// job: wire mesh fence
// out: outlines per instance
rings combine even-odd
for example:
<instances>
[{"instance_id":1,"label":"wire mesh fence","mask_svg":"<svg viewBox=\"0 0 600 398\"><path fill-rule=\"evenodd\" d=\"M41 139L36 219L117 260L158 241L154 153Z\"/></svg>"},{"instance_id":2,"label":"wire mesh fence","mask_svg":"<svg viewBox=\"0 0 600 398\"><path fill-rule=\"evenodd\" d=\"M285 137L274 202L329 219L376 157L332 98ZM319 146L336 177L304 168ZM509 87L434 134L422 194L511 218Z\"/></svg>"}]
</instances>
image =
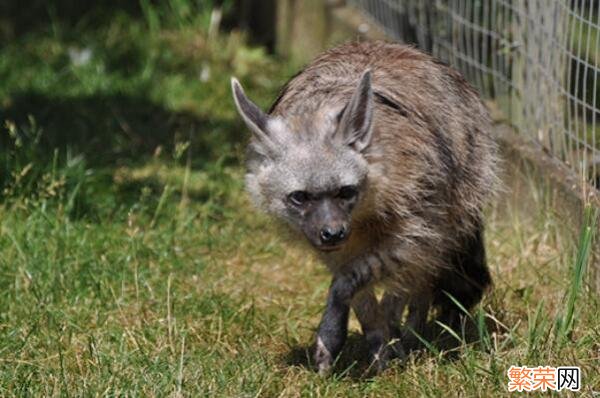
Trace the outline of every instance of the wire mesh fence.
<instances>
[{"instance_id":1,"label":"wire mesh fence","mask_svg":"<svg viewBox=\"0 0 600 398\"><path fill-rule=\"evenodd\" d=\"M600 69L598 63L600 52L600 1L596 0L351 0L358 7L392 38L417 45L456 68L502 111L506 119L523 135L538 142L549 152L560 159L575 172L600 188L600 126L598 102Z\"/></svg>"}]
</instances>

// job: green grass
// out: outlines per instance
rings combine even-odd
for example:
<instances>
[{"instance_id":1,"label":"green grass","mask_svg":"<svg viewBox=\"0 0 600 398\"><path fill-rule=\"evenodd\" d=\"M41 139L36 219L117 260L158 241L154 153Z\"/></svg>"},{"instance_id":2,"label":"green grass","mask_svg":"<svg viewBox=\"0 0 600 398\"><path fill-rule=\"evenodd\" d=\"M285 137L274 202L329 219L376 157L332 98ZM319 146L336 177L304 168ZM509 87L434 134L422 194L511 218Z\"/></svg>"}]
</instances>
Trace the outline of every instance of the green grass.
<instances>
[{"instance_id":1,"label":"green grass","mask_svg":"<svg viewBox=\"0 0 600 398\"><path fill-rule=\"evenodd\" d=\"M236 74L260 104L266 107L291 71L288 66L247 45L239 34L223 34L208 40L207 15L190 19L185 12L148 8L140 19L120 13L104 25L72 31L58 28L18 37L0 48L0 116L4 124L0 145L0 396L134 395L237 396L508 396L506 371L512 365L582 366L584 391L599 390L600 304L585 278L595 213L579 238L570 235L541 193L533 210L523 211L510 200L489 210L486 240L495 286L473 316L476 340L467 344L460 330L449 335L460 344L449 353L434 346L373 378L364 374L367 367L356 321L352 319L350 340L331 378L320 378L309 368L310 349L330 279L323 267L301 247L290 244L269 219L253 210L243 192L242 152L247 135L235 114L229 92L228 76ZM69 50L93 49L89 63L74 65Z\"/></svg>"}]
</instances>

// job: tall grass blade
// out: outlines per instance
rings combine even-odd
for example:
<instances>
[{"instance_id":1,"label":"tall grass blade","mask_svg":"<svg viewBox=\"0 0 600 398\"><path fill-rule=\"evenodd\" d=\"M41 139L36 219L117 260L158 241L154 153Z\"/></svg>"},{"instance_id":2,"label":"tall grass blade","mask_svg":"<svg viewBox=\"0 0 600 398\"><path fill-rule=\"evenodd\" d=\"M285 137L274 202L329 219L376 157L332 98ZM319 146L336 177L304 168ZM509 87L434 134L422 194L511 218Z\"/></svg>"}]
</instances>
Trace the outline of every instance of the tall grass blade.
<instances>
[{"instance_id":1,"label":"tall grass blade","mask_svg":"<svg viewBox=\"0 0 600 398\"><path fill-rule=\"evenodd\" d=\"M444 291L443 293L458 307L461 311L471 319L473 319L473 318L470 312L454 297L450 294L448 292Z\"/></svg>"},{"instance_id":2,"label":"tall grass blade","mask_svg":"<svg viewBox=\"0 0 600 398\"><path fill-rule=\"evenodd\" d=\"M409 326L407 324L407 329L432 353L437 356L440 356L440 351L430 342Z\"/></svg>"},{"instance_id":3,"label":"tall grass blade","mask_svg":"<svg viewBox=\"0 0 600 398\"><path fill-rule=\"evenodd\" d=\"M559 346L565 343L571 334L575 324L576 303L583 286L583 282L590 256L599 213L598 209L588 204L585 209L584 218L584 222L581 230L574 264L571 276L571 282L566 293L566 301L565 308L562 314L558 315L556 321L557 341Z\"/></svg>"}]
</instances>

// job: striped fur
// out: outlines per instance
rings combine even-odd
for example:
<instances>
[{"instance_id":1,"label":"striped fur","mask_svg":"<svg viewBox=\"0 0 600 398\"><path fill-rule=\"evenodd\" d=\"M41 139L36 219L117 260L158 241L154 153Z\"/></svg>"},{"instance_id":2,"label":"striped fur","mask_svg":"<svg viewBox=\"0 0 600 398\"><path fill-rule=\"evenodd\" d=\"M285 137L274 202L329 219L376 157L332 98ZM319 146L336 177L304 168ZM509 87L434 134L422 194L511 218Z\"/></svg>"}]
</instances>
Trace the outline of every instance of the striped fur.
<instances>
[{"instance_id":1,"label":"striped fur","mask_svg":"<svg viewBox=\"0 0 600 398\"><path fill-rule=\"evenodd\" d=\"M336 179L360 181L360 196L351 213L351 235L340 251L318 252L334 276L327 305L319 330L315 360L320 371L325 373L343 345L349 308L355 309L370 346L374 361L382 368L391 354L385 344L394 334L406 306L410 312L406 322L419 330L432 304L442 308L443 319L453 319L452 306L443 290L460 297L469 307L475 305L490 282L483 246L482 210L492 197L499 184L497 176L497 148L490 134L491 126L487 110L476 92L456 71L414 48L383 42L352 42L325 52L287 83L267 114L264 130L280 153L271 156L255 134L249 148L247 188L257 205L285 220L294 228L296 220L281 202L281 197L303 179L328 184ZM359 151L336 144L332 137L361 77L370 70L373 113L368 146ZM386 292L380 303L376 300L372 287L377 285L383 285ZM289 166L290 162L303 163L298 159L310 159L303 167ZM403 348L397 345L396 354L402 354Z\"/></svg>"}]
</instances>

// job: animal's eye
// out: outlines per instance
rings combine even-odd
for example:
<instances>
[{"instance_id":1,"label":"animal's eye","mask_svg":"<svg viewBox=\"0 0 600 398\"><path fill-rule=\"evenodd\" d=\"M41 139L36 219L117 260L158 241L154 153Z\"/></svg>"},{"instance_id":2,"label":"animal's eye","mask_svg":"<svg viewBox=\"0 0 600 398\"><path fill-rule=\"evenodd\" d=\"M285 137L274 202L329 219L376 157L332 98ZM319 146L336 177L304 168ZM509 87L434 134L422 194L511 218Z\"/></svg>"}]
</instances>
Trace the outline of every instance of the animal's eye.
<instances>
[{"instance_id":1,"label":"animal's eye","mask_svg":"<svg viewBox=\"0 0 600 398\"><path fill-rule=\"evenodd\" d=\"M348 200L353 198L358 194L358 190L356 186L349 185L347 186L343 186L339 191L337 196L342 199L344 199Z\"/></svg>"},{"instance_id":2,"label":"animal's eye","mask_svg":"<svg viewBox=\"0 0 600 398\"><path fill-rule=\"evenodd\" d=\"M309 196L307 192L303 191L295 191L288 195L288 200L294 204L294 205L301 206L305 204L309 199Z\"/></svg>"}]
</instances>

